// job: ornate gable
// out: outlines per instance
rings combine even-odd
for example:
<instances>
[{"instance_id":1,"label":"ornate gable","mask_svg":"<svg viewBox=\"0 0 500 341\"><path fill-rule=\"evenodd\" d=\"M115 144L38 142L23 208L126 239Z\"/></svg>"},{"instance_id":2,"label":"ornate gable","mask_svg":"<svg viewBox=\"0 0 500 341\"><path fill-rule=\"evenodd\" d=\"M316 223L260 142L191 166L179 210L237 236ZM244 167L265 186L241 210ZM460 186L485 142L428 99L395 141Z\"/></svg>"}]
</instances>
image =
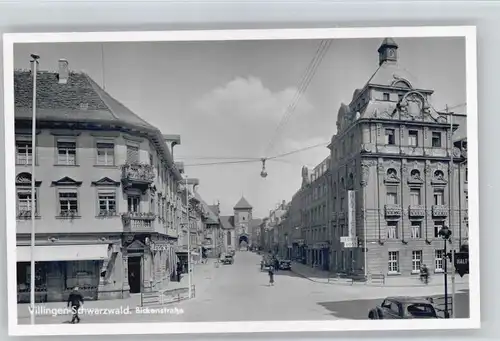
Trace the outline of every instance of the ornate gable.
<instances>
[{"instance_id":1,"label":"ornate gable","mask_svg":"<svg viewBox=\"0 0 500 341\"><path fill-rule=\"evenodd\" d=\"M104 177L99 180L95 181L94 181L90 184L93 186L107 186L111 187L112 186L116 186L116 187L120 186L120 182L116 181L113 180L108 177Z\"/></svg>"},{"instance_id":2,"label":"ornate gable","mask_svg":"<svg viewBox=\"0 0 500 341\"><path fill-rule=\"evenodd\" d=\"M67 176L60 179L61 180L54 181L52 182L52 186L73 186L78 187L82 185L82 181L77 181Z\"/></svg>"}]
</instances>

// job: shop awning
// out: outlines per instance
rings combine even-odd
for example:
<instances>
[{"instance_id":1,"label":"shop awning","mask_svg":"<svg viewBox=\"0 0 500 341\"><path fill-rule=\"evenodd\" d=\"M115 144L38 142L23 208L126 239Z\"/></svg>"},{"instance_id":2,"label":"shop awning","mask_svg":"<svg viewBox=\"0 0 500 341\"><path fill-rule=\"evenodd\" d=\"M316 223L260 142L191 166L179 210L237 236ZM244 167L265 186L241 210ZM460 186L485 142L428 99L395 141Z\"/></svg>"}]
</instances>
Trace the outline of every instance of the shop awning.
<instances>
[{"instance_id":1,"label":"shop awning","mask_svg":"<svg viewBox=\"0 0 500 341\"><path fill-rule=\"evenodd\" d=\"M40 246L36 246L34 254L35 261L41 262L58 261L68 261L91 260L104 260L108 258L108 244L92 244L90 245L60 245ZM16 246L17 262L31 262L31 246Z\"/></svg>"}]
</instances>

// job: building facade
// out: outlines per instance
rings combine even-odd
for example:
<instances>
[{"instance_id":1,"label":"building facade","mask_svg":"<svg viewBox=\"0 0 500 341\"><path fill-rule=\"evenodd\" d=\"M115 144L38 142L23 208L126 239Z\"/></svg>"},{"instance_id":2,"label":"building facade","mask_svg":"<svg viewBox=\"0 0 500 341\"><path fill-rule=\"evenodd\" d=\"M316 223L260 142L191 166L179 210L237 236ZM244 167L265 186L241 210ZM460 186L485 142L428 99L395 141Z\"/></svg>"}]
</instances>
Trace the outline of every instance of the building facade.
<instances>
[{"instance_id":1,"label":"building facade","mask_svg":"<svg viewBox=\"0 0 500 341\"><path fill-rule=\"evenodd\" d=\"M330 170L331 178L331 231L332 239L331 270L335 272L393 275L407 275L418 274L422 264L426 264L433 272L443 272L443 242L437 233L445 225L452 230L454 242L451 247L457 249L468 241L464 219L467 211L464 183L466 165L462 151L452 143L454 132L460 127L456 122L465 122L465 115L438 111L431 106L433 91L420 84L398 62L398 45L391 39L385 39L379 49L379 67L363 88L355 91L349 105L342 104L339 110L337 122L337 134L332 137Z\"/></svg>"},{"instance_id":2,"label":"building facade","mask_svg":"<svg viewBox=\"0 0 500 341\"><path fill-rule=\"evenodd\" d=\"M18 301L28 301L30 284L31 179L32 161L36 164L35 181L36 246L35 251L36 266L35 270L37 301L62 301L73 287L78 286L87 299L122 298L134 293L167 285L178 260L175 252L181 227L183 204L178 192L181 175L172 158L173 145L180 143L180 139L166 139L159 130L145 122L103 90L87 74L68 71L68 61L60 60L58 72L38 72L37 77L37 123L36 150L31 149L32 92L32 76L30 71L14 71L15 102L17 239L17 273Z\"/></svg>"},{"instance_id":3,"label":"building facade","mask_svg":"<svg viewBox=\"0 0 500 341\"><path fill-rule=\"evenodd\" d=\"M286 223L286 234L290 234L293 227L299 227L300 233L292 240L292 255L304 263L344 275L377 274L392 276L419 274L421 265L425 264L434 272L443 272L443 241L439 236L440 229L446 226L452 230L452 249L458 250L468 244L468 220L466 114L435 110L432 105L433 91L418 82L398 61L398 45L390 38L384 40L379 49L379 67L362 89L356 89L349 104L341 104L337 119L337 131L329 144L330 156L312 170L302 167L302 185L292 199L287 216L294 223Z\"/></svg>"}]
</instances>

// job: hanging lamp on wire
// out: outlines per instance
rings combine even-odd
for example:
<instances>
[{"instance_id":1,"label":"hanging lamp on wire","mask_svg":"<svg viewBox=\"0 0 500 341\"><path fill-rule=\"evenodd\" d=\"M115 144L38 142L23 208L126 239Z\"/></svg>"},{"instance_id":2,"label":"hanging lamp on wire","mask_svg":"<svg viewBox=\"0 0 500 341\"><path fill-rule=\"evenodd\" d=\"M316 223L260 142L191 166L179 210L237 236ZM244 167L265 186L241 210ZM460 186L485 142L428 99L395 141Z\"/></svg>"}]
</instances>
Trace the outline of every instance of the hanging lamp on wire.
<instances>
[{"instance_id":1,"label":"hanging lamp on wire","mask_svg":"<svg viewBox=\"0 0 500 341\"><path fill-rule=\"evenodd\" d=\"M262 165L262 170L260 174L262 178L266 178L268 174L266 170L265 165L266 159L264 158L261 159Z\"/></svg>"}]
</instances>

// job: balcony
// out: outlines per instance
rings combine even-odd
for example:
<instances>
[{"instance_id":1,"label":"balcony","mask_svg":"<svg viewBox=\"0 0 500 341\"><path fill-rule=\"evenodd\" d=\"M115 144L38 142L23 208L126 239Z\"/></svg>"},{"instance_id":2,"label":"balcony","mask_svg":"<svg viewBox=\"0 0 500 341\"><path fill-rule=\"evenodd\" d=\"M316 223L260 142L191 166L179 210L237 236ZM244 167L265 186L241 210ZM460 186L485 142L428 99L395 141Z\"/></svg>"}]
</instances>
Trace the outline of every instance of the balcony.
<instances>
[{"instance_id":1,"label":"balcony","mask_svg":"<svg viewBox=\"0 0 500 341\"><path fill-rule=\"evenodd\" d=\"M344 220L345 218L345 212L338 212L338 219L340 220Z\"/></svg>"},{"instance_id":2,"label":"balcony","mask_svg":"<svg viewBox=\"0 0 500 341\"><path fill-rule=\"evenodd\" d=\"M123 184L125 188L129 187L133 187L146 188L154 181L155 177L154 167L148 164L138 163L128 163L121 166L121 172L122 170L121 179Z\"/></svg>"},{"instance_id":3,"label":"balcony","mask_svg":"<svg viewBox=\"0 0 500 341\"><path fill-rule=\"evenodd\" d=\"M156 217L155 213L126 212L121 215L123 224L124 224L124 229L128 232L152 232L153 228L153 223Z\"/></svg>"},{"instance_id":4,"label":"balcony","mask_svg":"<svg viewBox=\"0 0 500 341\"><path fill-rule=\"evenodd\" d=\"M388 204L390 205L385 205L385 216L388 217L401 217L402 213L402 210L400 205L394 204Z\"/></svg>"},{"instance_id":5,"label":"balcony","mask_svg":"<svg viewBox=\"0 0 500 341\"><path fill-rule=\"evenodd\" d=\"M337 219L337 212L332 212L332 218L330 219L335 220Z\"/></svg>"},{"instance_id":6,"label":"balcony","mask_svg":"<svg viewBox=\"0 0 500 341\"><path fill-rule=\"evenodd\" d=\"M433 217L441 217L439 218L447 217L448 215L448 207L444 205L433 205L432 208L432 213Z\"/></svg>"},{"instance_id":7,"label":"balcony","mask_svg":"<svg viewBox=\"0 0 500 341\"><path fill-rule=\"evenodd\" d=\"M425 215L426 209L425 211L425 206L421 205L412 205L410 206L409 207L409 217L417 218L418 217L424 217Z\"/></svg>"}]
</instances>

